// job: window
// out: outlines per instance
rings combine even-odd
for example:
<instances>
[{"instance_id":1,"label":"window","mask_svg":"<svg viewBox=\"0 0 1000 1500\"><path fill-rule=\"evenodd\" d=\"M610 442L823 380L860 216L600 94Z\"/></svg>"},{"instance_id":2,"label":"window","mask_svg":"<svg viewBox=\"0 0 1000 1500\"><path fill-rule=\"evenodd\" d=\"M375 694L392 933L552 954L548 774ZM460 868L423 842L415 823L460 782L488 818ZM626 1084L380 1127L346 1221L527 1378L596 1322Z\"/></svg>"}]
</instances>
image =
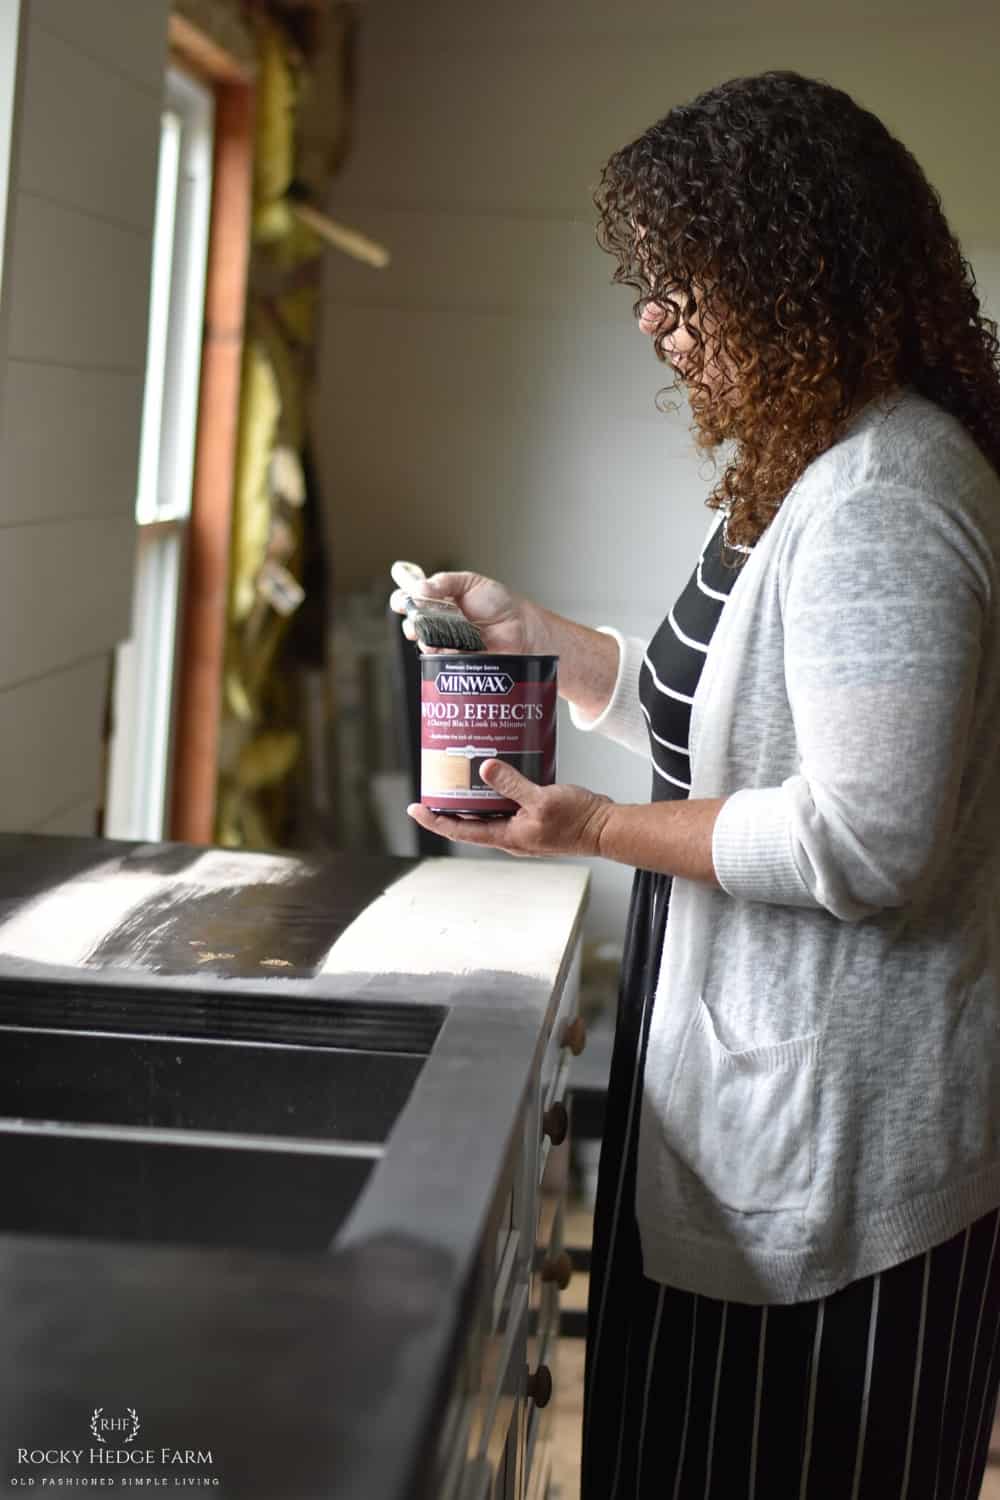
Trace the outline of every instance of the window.
<instances>
[{"instance_id":1,"label":"window","mask_svg":"<svg viewBox=\"0 0 1000 1500\"><path fill-rule=\"evenodd\" d=\"M210 209L214 102L210 90L173 68L168 74L161 131L154 226L148 338L136 508L137 534L132 633L116 652L111 751L105 834L110 837L156 841L164 837L168 821L178 630L195 452Z\"/></svg>"},{"instance_id":2,"label":"window","mask_svg":"<svg viewBox=\"0 0 1000 1500\"><path fill-rule=\"evenodd\" d=\"M21 6L18 0L9 0L0 9L0 276L3 269L6 223L9 192L9 175L13 117L18 63L21 20Z\"/></svg>"}]
</instances>

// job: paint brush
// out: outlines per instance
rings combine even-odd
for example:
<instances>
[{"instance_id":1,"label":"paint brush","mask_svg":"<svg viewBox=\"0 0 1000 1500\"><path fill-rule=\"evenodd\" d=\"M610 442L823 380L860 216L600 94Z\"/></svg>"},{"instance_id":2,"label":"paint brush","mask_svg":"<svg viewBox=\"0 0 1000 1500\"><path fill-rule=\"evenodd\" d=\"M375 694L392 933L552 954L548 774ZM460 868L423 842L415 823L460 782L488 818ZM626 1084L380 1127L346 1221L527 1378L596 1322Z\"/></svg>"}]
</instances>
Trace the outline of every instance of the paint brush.
<instances>
[{"instance_id":1,"label":"paint brush","mask_svg":"<svg viewBox=\"0 0 1000 1500\"><path fill-rule=\"evenodd\" d=\"M415 636L421 644L438 649L468 652L485 651L485 644L478 630L464 615L454 599L447 597L431 597L420 590L427 580L423 570L413 563L400 560L392 564L391 575L402 594L406 617L411 623Z\"/></svg>"}]
</instances>

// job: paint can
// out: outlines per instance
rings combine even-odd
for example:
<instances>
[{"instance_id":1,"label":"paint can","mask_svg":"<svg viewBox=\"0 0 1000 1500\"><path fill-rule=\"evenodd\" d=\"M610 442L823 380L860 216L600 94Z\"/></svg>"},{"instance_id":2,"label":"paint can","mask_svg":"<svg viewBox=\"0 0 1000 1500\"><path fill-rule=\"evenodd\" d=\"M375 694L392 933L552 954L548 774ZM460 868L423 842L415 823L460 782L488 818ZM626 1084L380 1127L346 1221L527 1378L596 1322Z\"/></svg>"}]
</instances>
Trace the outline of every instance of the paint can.
<instances>
[{"instance_id":1,"label":"paint can","mask_svg":"<svg viewBox=\"0 0 1000 1500\"><path fill-rule=\"evenodd\" d=\"M421 655L421 804L438 813L477 818L512 816L519 806L483 782L478 772L485 760L496 759L509 763L537 785L552 785L556 780L557 656L536 654L492 654L482 653L437 653Z\"/></svg>"}]
</instances>

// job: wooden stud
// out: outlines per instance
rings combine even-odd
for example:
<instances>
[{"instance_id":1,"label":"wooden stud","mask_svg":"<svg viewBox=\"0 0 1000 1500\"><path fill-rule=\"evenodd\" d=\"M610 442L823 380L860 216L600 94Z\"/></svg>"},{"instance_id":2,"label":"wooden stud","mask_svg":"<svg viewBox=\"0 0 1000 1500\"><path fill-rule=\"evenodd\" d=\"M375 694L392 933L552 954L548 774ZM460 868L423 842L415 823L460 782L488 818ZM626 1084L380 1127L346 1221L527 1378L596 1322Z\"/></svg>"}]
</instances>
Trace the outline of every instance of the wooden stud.
<instances>
[{"instance_id":1,"label":"wooden stud","mask_svg":"<svg viewBox=\"0 0 1000 1500\"><path fill-rule=\"evenodd\" d=\"M230 53L186 18L174 12L169 16L168 33L168 47L180 65L211 84L232 83L247 85L253 82L253 71L248 65Z\"/></svg>"},{"instance_id":2,"label":"wooden stud","mask_svg":"<svg viewBox=\"0 0 1000 1500\"><path fill-rule=\"evenodd\" d=\"M237 449L240 385L251 230L253 158L253 89L244 82L226 81L216 87L214 169L195 469L184 586L170 824L170 838L201 844L212 843L214 833L232 512Z\"/></svg>"}]
</instances>

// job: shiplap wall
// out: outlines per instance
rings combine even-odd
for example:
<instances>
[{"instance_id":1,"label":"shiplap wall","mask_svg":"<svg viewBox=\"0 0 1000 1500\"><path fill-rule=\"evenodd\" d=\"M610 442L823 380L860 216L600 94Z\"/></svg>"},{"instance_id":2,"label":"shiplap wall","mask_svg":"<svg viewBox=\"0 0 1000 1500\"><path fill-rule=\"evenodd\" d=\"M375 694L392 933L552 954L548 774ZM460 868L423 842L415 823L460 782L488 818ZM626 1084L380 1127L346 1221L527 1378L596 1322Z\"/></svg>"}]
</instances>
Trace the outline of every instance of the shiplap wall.
<instances>
[{"instance_id":1,"label":"shiplap wall","mask_svg":"<svg viewBox=\"0 0 1000 1500\"><path fill-rule=\"evenodd\" d=\"M134 519L155 188L169 0L21 0L17 96L15 104L0 317L0 829L67 833L93 831L99 787L101 734L111 650L129 633L133 573Z\"/></svg>"},{"instance_id":2,"label":"shiplap wall","mask_svg":"<svg viewBox=\"0 0 1000 1500\"><path fill-rule=\"evenodd\" d=\"M443 0L368 0L363 10L359 105L352 153L329 193L330 213L385 240L394 257L382 273L328 253L317 415L320 467L335 587L385 586L393 557L479 569L573 618L649 636L686 580L710 516L703 504L715 477L693 449L686 406L666 418L653 405L666 374L631 320L631 291L610 285L611 261L596 247L591 189L608 154L680 102L728 77L790 67L848 90L908 143L936 185L996 314L1000 307L1000 200L993 190L1000 107L995 75L1000 23L996 0L954 0L945 17L937 0L844 0L834 9L784 0L506 0L502 6ZM625 801L647 801L652 773L641 759L573 728L560 705L559 777ZM632 871L594 860L590 933L619 938Z\"/></svg>"}]
</instances>

